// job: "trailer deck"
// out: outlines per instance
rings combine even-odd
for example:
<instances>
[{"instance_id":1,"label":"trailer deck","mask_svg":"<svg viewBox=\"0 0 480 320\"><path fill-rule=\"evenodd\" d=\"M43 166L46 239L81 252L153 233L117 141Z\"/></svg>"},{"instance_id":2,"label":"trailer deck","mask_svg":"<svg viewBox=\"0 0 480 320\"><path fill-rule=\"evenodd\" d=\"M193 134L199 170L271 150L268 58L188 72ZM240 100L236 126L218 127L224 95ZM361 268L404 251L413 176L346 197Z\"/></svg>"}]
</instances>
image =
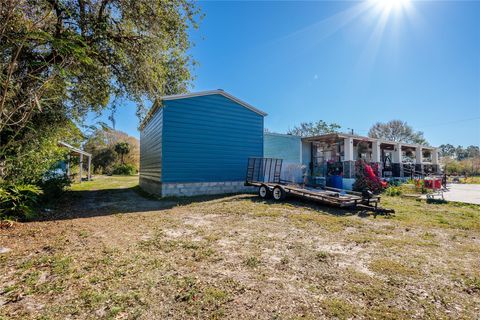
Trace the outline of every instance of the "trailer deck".
<instances>
[{"instance_id":1,"label":"trailer deck","mask_svg":"<svg viewBox=\"0 0 480 320\"><path fill-rule=\"evenodd\" d=\"M264 186L268 189L269 193L273 195L274 190L276 187L279 188L285 192L285 195L295 196L299 198L303 198L309 200L313 200L336 206L344 208L345 207L353 207L362 202L362 197L355 196L331 191L314 188L304 187L297 185L293 185L282 183L268 183L254 182L250 182L246 185L260 187ZM283 196L282 199L277 200L282 200L285 198ZM276 201L275 197L273 197Z\"/></svg>"},{"instance_id":2,"label":"trailer deck","mask_svg":"<svg viewBox=\"0 0 480 320\"><path fill-rule=\"evenodd\" d=\"M363 194L359 192L343 190L327 187L323 189L296 184L286 181L281 180L282 159L266 158L249 158L245 185L259 187L259 196L263 198L268 198L272 197L275 201L282 201L288 196L293 196L301 199L310 200L329 205L344 208L354 208L360 205L365 208L375 211L379 210L391 213L391 210L379 208L380 196L368 194Z\"/></svg>"}]
</instances>

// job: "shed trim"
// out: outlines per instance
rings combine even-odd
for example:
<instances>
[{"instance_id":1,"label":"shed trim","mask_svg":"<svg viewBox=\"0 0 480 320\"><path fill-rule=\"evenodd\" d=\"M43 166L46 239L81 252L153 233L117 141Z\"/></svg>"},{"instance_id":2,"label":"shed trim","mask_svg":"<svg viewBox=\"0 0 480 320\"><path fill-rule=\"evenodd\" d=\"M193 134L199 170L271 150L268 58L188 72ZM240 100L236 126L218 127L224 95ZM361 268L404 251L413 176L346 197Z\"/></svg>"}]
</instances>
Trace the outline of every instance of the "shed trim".
<instances>
[{"instance_id":1,"label":"shed trim","mask_svg":"<svg viewBox=\"0 0 480 320\"><path fill-rule=\"evenodd\" d=\"M243 101L228 93L222 90L212 90L208 91L204 91L193 93L174 95L164 96L159 99L162 100L172 100L203 96L219 94L229 99L234 101L248 109L260 115L265 116L268 114L264 112Z\"/></svg>"}]
</instances>

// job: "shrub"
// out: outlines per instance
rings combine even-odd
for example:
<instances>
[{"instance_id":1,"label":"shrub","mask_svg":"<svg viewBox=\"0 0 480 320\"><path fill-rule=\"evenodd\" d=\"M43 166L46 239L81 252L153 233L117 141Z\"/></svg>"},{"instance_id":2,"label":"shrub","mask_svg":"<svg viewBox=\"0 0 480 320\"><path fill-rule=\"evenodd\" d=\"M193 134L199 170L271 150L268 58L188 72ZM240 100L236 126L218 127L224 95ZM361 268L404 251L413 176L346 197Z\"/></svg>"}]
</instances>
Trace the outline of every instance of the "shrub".
<instances>
[{"instance_id":1,"label":"shrub","mask_svg":"<svg viewBox=\"0 0 480 320\"><path fill-rule=\"evenodd\" d=\"M402 190L399 187L395 186L391 186L386 189L385 189L384 193L388 196L400 196L402 194Z\"/></svg>"},{"instance_id":2,"label":"shrub","mask_svg":"<svg viewBox=\"0 0 480 320\"><path fill-rule=\"evenodd\" d=\"M43 201L49 202L59 197L57 196L64 191L66 187L70 186L71 182L69 178L65 175L57 175L45 177L45 179L41 181L39 185L43 191Z\"/></svg>"},{"instance_id":3,"label":"shrub","mask_svg":"<svg viewBox=\"0 0 480 320\"><path fill-rule=\"evenodd\" d=\"M35 185L25 184L18 184L16 185L12 184L10 185L4 185L0 187L0 219L27 220L33 216L34 208L37 203L39 196L43 193L41 189Z\"/></svg>"},{"instance_id":4,"label":"shrub","mask_svg":"<svg viewBox=\"0 0 480 320\"><path fill-rule=\"evenodd\" d=\"M362 192L368 190L376 194L380 193L386 185L376 174L378 171L378 165L376 165L372 168L373 167L364 161L364 160L358 159L355 164L355 177L356 179L353 185L353 190Z\"/></svg>"},{"instance_id":5,"label":"shrub","mask_svg":"<svg viewBox=\"0 0 480 320\"><path fill-rule=\"evenodd\" d=\"M117 175L132 175L136 173L136 169L134 165L130 164L120 164L122 165L117 165L113 167L112 174Z\"/></svg>"},{"instance_id":6,"label":"shrub","mask_svg":"<svg viewBox=\"0 0 480 320\"><path fill-rule=\"evenodd\" d=\"M415 181L415 186L416 192L422 193L423 194L427 193L427 189L425 188L425 184L423 179L418 179L416 180Z\"/></svg>"}]
</instances>

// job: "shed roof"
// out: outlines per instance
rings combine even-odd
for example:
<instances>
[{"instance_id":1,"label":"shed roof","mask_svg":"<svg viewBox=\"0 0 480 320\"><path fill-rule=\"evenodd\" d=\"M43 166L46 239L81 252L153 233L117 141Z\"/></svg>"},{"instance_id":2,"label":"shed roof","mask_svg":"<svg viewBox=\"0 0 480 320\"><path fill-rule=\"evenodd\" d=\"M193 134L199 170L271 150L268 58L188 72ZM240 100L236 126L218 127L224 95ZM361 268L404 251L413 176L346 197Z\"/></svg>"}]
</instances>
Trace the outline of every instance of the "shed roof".
<instances>
[{"instance_id":1,"label":"shed roof","mask_svg":"<svg viewBox=\"0 0 480 320\"><path fill-rule=\"evenodd\" d=\"M221 89L216 89L218 90L213 90L191 93L174 95L162 96L159 100L155 101L155 102L140 126L141 129L147 124L153 115L161 105L160 101L167 101L172 100L185 99L195 97L205 96L212 95L221 95L229 99L250 110L262 116L266 116L266 113L258 109L238 98L228 93Z\"/></svg>"}]
</instances>

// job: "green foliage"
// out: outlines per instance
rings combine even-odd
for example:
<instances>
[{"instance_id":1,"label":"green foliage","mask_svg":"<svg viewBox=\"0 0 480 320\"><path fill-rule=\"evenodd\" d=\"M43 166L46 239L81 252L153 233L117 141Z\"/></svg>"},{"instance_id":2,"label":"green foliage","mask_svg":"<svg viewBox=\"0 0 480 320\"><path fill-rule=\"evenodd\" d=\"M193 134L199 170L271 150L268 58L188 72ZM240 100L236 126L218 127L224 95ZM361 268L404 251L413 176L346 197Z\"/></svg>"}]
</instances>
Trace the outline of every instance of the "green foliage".
<instances>
[{"instance_id":1,"label":"green foliage","mask_svg":"<svg viewBox=\"0 0 480 320\"><path fill-rule=\"evenodd\" d=\"M61 114L45 113L33 117L30 125L16 132L5 130L0 133L0 139L3 141L15 141L7 146L3 145L0 149L0 164L3 157L3 174L0 178L9 183L37 184L44 179L44 175L60 160L65 160L68 150L64 147L58 145L58 141L65 141L75 146L79 146L82 136L81 131L69 120Z\"/></svg>"},{"instance_id":2,"label":"green foliage","mask_svg":"<svg viewBox=\"0 0 480 320\"><path fill-rule=\"evenodd\" d=\"M42 200L46 202L50 202L54 200L58 199L59 195L69 186L71 185L70 179L65 175L56 175L54 176L48 176L43 180L39 184L39 185L43 191L43 195Z\"/></svg>"},{"instance_id":3,"label":"green foliage","mask_svg":"<svg viewBox=\"0 0 480 320\"><path fill-rule=\"evenodd\" d=\"M114 148L115 152L121 156L121 164L124 164L124 156L130 152L130 145L126 142L120 142L116 144Z\"/></svg>"},{"instance_id":4,"label":"green foliage","mask_svg":"<svg viewBox=\"0 0 480 320\"><path fill-rule=\"evenodd\" d=\"M480 146L471 145L465 148L461 146L454 147L453 145L449 144L443 144L439 146L440 153L438 154L442 157L441 161L443 164L444 172L450 175L464 175L464 174L476 176L480 176Z\"/></svg>"},{"instance_id":5,"label":"green foliage","mask_svg":"<svg viewBox=\"0 0 480 320\"><path fill-rule=\"evenodd\" d=\"M114 166L118 161L118 155L121 155L121 163L125 163L133 165L137 169L139 165L139 142L136 138L129 136L125 133L104 126L100 128L96 128L88 138L84 146L86 151L92 154L92 163L94 172L98 173L111 174Z\"/></svg>"},{"instance_id":6,"label":"green foliage","mask_svg":"<svg viewBox=\"0 0 480 320\"><path fill-rule=\"evenodd\" d=\"M444 157L453 157L455 154L455 148L453 145L449 144L443 144L439 146L439 156Z\"/></svg>"},{"instance_id":7,"label":"green foliage","mask_svg":"<svg viewBox=\"0 0 480 320\"><path fill-rule=\"evenodd\" d=\"M329 133L337 132L342 127L335 123L329 124L322 120L318 120L317 122L305 122L301 123L297 126L287 132L289 134L305 137L319 135Z\"/></svg>"},{"instance_id":8,"label":"green foliage","mask_svg":"<svg viewBox=\"0 0 480 320\"><path fill-rule=\"evenodd\" d=\"M113 149L109 148L104 148L99 151L95 154L92 155L92 163L95 172L101 172L105 173L110 174L114 163L115 163L117 159L117 155Z\"/></svg>"},{"instance_id":9,"label":"green foliage","mask_svg":"<svg viewBox=\"0 0 480 320\"><path fill-rule=\"evenodd\" d=\"M38 183L43 173L64 156L66 151L56 145L60 139L78 147L77 141L69 141L69 137L77 131L74 124L82 121L89 111L100 112L109 105L113 108L125 98L137 103L137 113L141 118L145 113L144 101L153 101L161 95L186 92L192 78L190 72L194 63L188 52L191 45L189 38L189 28L196 28L199 12L195 3L188 0L163 1L159 0L113 1L106 0L62 1L41 0L35 1L11 0L0 5L0 124L0 180L18 183Z\"/></svg>"},{"instance_id":10,"label":"green foliage","mask_svg":"<svg viewBox=\"0 0 480 320\"><path fill-rule=\"evenodd\" d=\"M113 168L112 174L117 175L132 175L136 173L136 169L133 165L129 164L122 164L118 165L115 165Z\"/></svg>"},{"instance_id":11,"label":"green foliage","mask_svg":"<svg viewBox=\"0 0 480 320\"><path fill-rule=\"evenodd\" d=\"M389 187L385 189L384 194L388 196L400 196L402 193L402 189L396 186L389 186Z\"/></svg>"},{"instance_id":12,"label":"green foliage","mask_svg":"<svg viewBox=\"0 0 480 320\"><path fill-rule=\"evenodd\" d=\"M0 130L7 128L14 130L29 124L31 115L51 110L60 110L79 120L89 111L99 111L107 106L111 98L128 98L137 102L139 115L144 113L143 98L153 100L163 94L185 92L191 78L190 71L194 62L187 52L191 45L188 32L191 27L196 29L199 11L194 2L187 0L161 1L142 0L130 1L89 0L80 1L72 0L59 1L41 0L37 1L13 0L0 9L0 19L2 26L0 33L1 66L0 81L3 85L0 96L5 98L0 105Z\"/></svg>"},{"instance_id":13,"label":"green foliage","mask_svg":"<svg viewBox=\"0 0 480 320\"><path fill-rule=\"evenodd\" d=\"M425 183L423 179L416 179L415 182L415 190L417 193L426 194L428 191L426 187L425 188Z\"/></svg>"},{"instance_id":14,"label":"green foliage","mask_svg":"<svg viewBox=\"0 0 480 320\"><path fill-rule=\"evenodd\" d=\"M386 123L376 122L370 129L368 135L370 137L378 139L382 139L390 141L395 141L415 144L428 145L428 143L424 137L423 132L419 131L414 131L412 127L405 122L400 120L392 120Z\"/></svg>"},{"instance_id":15,"label":"green foliage","mask_svg":"<svg viewBox=\"0 0 480 320\"><path fill-rule=\"evenodd\" d=\"M39 197L42 194L42 190L38 187L34 185L24 184L11 184L0 186L0 220L6 219L27 220L33 216L35 205L37 204Z\"/></svg>"}]
</instances>

